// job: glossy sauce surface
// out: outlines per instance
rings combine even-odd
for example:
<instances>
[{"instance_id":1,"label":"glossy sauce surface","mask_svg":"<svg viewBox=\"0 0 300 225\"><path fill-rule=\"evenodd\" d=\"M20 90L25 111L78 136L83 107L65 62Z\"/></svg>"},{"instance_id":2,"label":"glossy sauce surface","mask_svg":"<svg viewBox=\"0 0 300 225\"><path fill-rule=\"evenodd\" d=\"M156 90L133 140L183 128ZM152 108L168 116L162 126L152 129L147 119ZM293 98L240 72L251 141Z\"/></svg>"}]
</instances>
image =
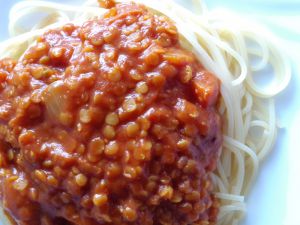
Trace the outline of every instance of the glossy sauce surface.
<instances>
[{"instance_id":1,"label":"glossy sauce surface","mask_svg":"<svg viewBox=\"0 0 300 225\"><path fill-rule=\"evenodd\" d=\"M201 66L193 54L180 47L177 29L169 19L149 13L144 6L133 4L118 4L102 17L86 22L80 27L69 24L59 29L49 31L39 37L36 44L28 50L18 62L7 59L0 60L0 164L1 198L6 211L19 225L47 225L72 224L77 225L120 224L179 224L215 224L218 208L218 203L212 194L212 186L208 173L214 170L220 153L221 139L221 122L216 110L216 106L219 94L219 81Z\"/></svg>"}]
</instances>

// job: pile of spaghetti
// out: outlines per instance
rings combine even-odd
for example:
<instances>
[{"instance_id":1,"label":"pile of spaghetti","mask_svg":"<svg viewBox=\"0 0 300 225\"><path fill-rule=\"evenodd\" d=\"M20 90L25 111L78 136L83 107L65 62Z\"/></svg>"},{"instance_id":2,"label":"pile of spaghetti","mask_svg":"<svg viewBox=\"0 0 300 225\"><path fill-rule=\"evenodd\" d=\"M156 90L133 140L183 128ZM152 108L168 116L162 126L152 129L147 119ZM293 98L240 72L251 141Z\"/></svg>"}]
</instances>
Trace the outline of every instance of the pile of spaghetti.
<instances>
[{"instance_id":1,"label":"pile of spaghetti","mask_svg":"<svg viewBox=\"0 0 300 225\"><path fill-rule=\"evenodd\" d=\"M238 224L246 211L246 203L244 199L252 185L261 163L271 150L276 139L276 123L274 97L286 87L290 79L290 69L286 59L276 46L280 45L274 37L263 29L224 12L209 12L202 1L194 1L194 13L169 0L134 0L132 4L128 0L102 1L91 0L84 2L82 6L66 5L43 1L26 1L16 4L10 12L9 23L10 39L0 43L0 58L15 59L0 62L10 78L26 82L27 63L33 69L28 79L36 79L31 85L38 90L33 95L19 83L11 81L11 87L7 87L3 78L1 89L7 90L1 94L1 155L1 192L4 208L19 224L64 224L66 220L72 224L217 224L231 225ZM9 187L29 193L22 199L22 207L16 203L6 202L17 192L9 191ZM130 34L142 43L128 46L116 41L119 35L125 44ZM152 25L154 29L147 40L131 34L141 29L145 34ZM256 78L265 73L267 67L269 71L268 85L259 85ZM140 55L135 64L129 62L132 56L138 54L144 43L147 49ZM108 68L95 77L94 69L98 62ZM124 58L115 56L114 48L116 43L120 44ZM84 52L97 53L89 55L90 64L79 60ZM32 212L37 209L45 215L34 222ZM82 86L83 90L80 99L70 106L70 95L74 100ZM47 70L33 73L40 64L47 65ZM60 45L72 48L72 53L61 52ZM178 127L183 130L179 140L173 130ZM101 97L101 92L109 93L116 89L115 98L108 93ZM126 60L130 65L128 71L122 71L122 66L126 67ZM107 36L99 31L103 28L109 31ZM189 148L188 153L176 152L185 148ZM198 103L189 88L194 88ZM158 61L159 54L163 55L164 62ZM3 95L14 100L5 102ZM53 202L48 199L52 195L57 197ZM77 64L87 68L75 69ZM100 134L93 130L95 126L100 130ZM148 70L143 75L136 71ZM28 103L28 95L34 103ZM34 206L24 207L36 201ZM216 133L221 130L222 138ZM218 124L220 116L223 125ZM10 165L18 165L13 170ZM23 103L17 106L16 100ZM118 25L118 20L125 24ZM99 105L100 111L93 104ZM101 153L94 153L101 148ZM164 46L172 46L171 50ZM54 102L54 106L46 102ZM119 63L117 67L110 66Z\"/></svg>"}]
</instances>

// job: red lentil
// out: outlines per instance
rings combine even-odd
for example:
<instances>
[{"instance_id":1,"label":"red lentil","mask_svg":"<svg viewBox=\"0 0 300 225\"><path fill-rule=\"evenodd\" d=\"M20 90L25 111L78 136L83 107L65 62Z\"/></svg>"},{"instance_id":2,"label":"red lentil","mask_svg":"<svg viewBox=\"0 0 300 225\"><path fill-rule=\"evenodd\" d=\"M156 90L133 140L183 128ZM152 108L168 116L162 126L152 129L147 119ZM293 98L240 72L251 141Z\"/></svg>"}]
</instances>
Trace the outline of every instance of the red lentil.
<instances>
[{"instance_id":1,"label":"red lentil","mask_svg":"<svg viewBox=\"0 0 300 225\"><path fill-rule=\"evenodd\" d=\"M76 183L80 186L85 186L88 180L86 176L83 174L79 174L75 176Z\"/></svg>"},{"instance_id":2,"label":"red lentil","mask_svg":"<svg viewBox=\"0 0 300 225\"><path fill-rule=\"evenodd\" d=\"M93 197L93 201L94 205L98 206L102 206L102 205L106 204L107 200L108 202L107 195L105 194L95 194Z\"/></svg>"},{"instance_id":3,"label":"red lentil","mask_svg":"<svg viewBox=\"0 0 300 225\"><path fill-rule=\"evenodd\" d=\"M208 173L215 169L221 143L221 122L216 110L219 91L219 81L198 62L194 55L180 46L178 32L172 22L166 17L154 15L143 6L132 3L116 4L110 0L98 0L101 5L111 9L102 17L85 22L82 27L67 24L60 28L48 31L37 39L37 43L25 52L24 57L15 62L9 59L0 60L0 189L0 196L9 215L20 225L154 225L215 224L219 206L212 192L212 185Z\"/></svg>"}]
</instances>

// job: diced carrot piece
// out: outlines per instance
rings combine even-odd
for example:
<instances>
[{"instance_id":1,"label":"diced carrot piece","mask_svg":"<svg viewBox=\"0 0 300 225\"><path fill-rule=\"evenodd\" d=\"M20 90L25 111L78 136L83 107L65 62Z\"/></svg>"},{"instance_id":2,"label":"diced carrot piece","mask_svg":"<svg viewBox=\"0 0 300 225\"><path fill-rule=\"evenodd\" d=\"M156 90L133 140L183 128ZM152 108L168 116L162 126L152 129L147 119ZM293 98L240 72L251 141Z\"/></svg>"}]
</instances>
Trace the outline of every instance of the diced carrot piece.
<instances>
[{"instance_id":1,"label":"diced carrot piece","mask_svg":"<svg viewBox=\"0 0 300 225\"><path fill-rule=\"evenodd\" d=\"M219 94L219 81L214 75L207 71L204 71L197 73L195 77L192 79L192 83L194 90L195 93L200 103L205 107L211 106L215 104L218 98Z\"/></svg>"},{"instance_id":2,"label":"diced carrot piece","mask_svg":"<svg viewBox=\"0 0 300 225\"><path fill-rule=\"evenodd\" d=\"M176 49L177 50L171 49L163 55L164 60L165 60L174 65L184 66L185 65L194 62L194 58L192 54L187 54L186 52Z\"/></svg>"}]
</instances>

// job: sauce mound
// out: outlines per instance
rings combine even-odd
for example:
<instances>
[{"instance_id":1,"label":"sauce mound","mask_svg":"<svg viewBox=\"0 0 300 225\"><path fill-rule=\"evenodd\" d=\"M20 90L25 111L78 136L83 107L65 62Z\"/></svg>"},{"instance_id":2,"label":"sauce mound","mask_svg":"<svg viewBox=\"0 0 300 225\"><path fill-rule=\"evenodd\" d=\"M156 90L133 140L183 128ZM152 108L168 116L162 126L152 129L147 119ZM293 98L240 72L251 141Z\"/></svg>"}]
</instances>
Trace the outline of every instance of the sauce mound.
<instances>
[{"instance_id":1,"label":"sauce mound","mask_svg":"<svg viewBox=\"0 0 300 225\"><path fill-rule=\"evenodd\" d=\"M0 61L0 194L5 211L18 225L58 225L62 224L87 225L109 224L116 225L159 225L214 224L218 211L218 203L212 193L213 187L208 173L215 169L220 152L221 141L221 122L216 110L219 93L219 82L215 76L205 70L192 53L183 49L180 45L177 29L168 18L152 14L143 6L131 3L117 5L111 9L102 17L85 22L81 27L70 24L47 32L38 38L36 43L16 62L6 58Z\"/></svg>"}]
</instances>

